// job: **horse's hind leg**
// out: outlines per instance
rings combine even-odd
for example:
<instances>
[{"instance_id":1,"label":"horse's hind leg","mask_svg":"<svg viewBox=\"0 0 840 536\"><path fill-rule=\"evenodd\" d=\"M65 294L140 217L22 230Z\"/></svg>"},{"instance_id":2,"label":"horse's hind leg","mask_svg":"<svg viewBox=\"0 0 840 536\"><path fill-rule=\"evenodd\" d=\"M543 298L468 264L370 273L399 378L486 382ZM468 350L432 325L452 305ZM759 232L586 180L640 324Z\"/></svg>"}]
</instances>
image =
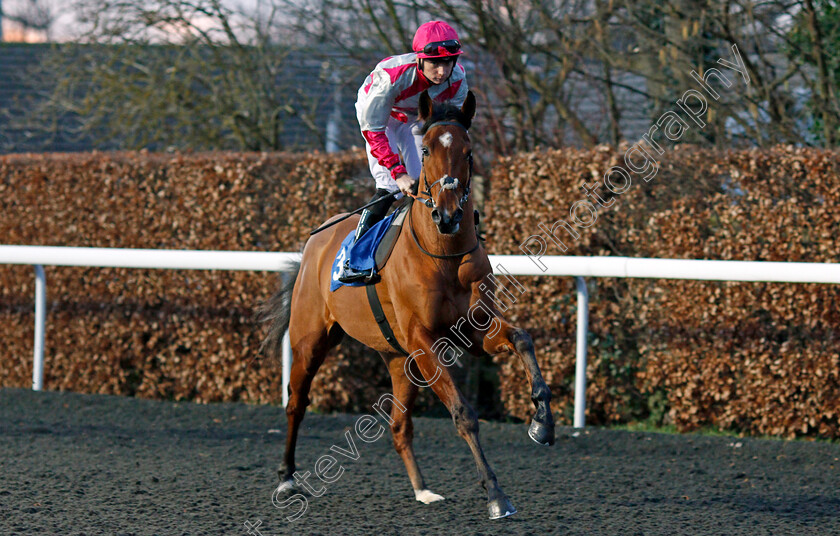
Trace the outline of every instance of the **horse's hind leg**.
<instances>
[{"instance_id":1,"label":"horse's hind leg","mask_svg":"<svg viewBox=\"0 0 840 536\"><path fill-rule=\"evenodd\" d=\"M320 320L312 318L304 319L300 317L292 316L290 327L290 334L301 334L292 339L292 349L293 359L289 387L289 399L286 408L288 428L283 464L278 471L281 480L280 491L290 489L295 486L294 474L296 469L295 462L295 449L299 428L310 400L308 394L314 377L324 360L328 351L340 342L344 333L338 324L324 325Z\"/></svg>"},{"instance_id":2,"label":"horse's hind leg","mask_svg":"<svg viewBox=\"0 0 840 536\"><path fill-rule=\"evenodd\" d=\"M419 387L413 383L406 377L405 368L406 358L395 355L381 354L388 364L392 382L394 398L404 407L405 411L396 404L392 404L391 417L392 421L391 428L395 449L402 459L405 465L417 500L426 504L442 500L445 498L427 489L418 465L413 447L413 429L412 414ZM416 365L412 364L415 375L419 376Z\"/></svg>"}]
</instances>

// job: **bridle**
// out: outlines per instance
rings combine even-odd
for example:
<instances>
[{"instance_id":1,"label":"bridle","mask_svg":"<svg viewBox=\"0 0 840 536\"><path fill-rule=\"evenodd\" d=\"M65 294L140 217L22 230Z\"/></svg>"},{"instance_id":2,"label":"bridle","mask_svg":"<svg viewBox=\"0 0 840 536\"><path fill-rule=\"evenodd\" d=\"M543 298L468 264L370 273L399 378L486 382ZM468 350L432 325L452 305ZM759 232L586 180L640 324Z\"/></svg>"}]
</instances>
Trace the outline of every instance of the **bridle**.
<instances>
[{"instance_id":1,"label":"bridle","mask_svg":"<svg viewBox=\"0 0 840 536\"><path fill-rule=\"evenodd\" d=\"M423 193L429 199L425 199L414 195L410 196L419 201L429 208L433 210L437 208L432 195L431 189L438 184L442 182L444 183L440 186L444 189L456 189L459 185L459 179L445 175L430 185L426 179L425 157L428 156L428 149L424 147L421 152L421 170L423 174L423 181L427 186ZM473 157L471 152L468 157L469 169L467 181L464 194L459 201L459 208L463 208L469 198L471 191L471 180L473 172ZM463 129L467 132L467 130L460 122L443 120L431 124L426 128L426 132L437 126L457 126Z\"/></svg>"},{"instance_id":2,"label":"bridle","mask_svg":"<svg viewBox=\"0 0 840 536\"><path fill-rule=\"evenodd\" d=\"M423 193L427 198L420 197L420 195L408 194L415 200L434 211L437 207L432 194L432 188L440 183L441 189L449 189L453 190L459 187L459 179L445 175L430 185L426 179L425 158L428 154L428 149L424 146L421 152L421 168L423 175L423 181L426 187ZM436 258L450 258L459 257L473 252L480 246L480 240L476 234L476 244L470 249L460 253L439 255L429 252L420 244L412 223L412 211L409 209L409 227L415 243L424 254ZM471 180L473 172L473 158L471 152L468 157L469 171L464 194L459 201L459 208L462 209L469 199L471 191ZM459 126L467 132L467 128L459 122L443 120L432 123L426 128L426 132L437 126Z\"/></svg>"}]
</instances>

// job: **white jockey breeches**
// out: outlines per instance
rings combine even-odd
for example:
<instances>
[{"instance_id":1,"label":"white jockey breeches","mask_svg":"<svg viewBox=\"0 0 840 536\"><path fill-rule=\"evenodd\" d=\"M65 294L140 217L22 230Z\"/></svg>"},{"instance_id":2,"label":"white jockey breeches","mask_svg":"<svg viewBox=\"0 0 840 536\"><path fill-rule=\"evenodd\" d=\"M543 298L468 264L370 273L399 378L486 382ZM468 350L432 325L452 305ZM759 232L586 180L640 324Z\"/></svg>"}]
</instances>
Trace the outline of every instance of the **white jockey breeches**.
<instances>
[{"instance_id":1,"label":"white jockey breeches","mask_svg":"<svg viewBox=\"0 0 840 536\"><path fill-rule=\"evenodd\" d=\"M393 152L401 156L402 162L405 166L409 175L417 181L420 176L421 167L420 154L423 136L419 132L422 124L418 122L403 123L391 117L387 124L385 132ZM381 188L393 193L399 189L389 170L378 163L376 158L372 156L369 144L366 141L366 149L371 173L375 180L376 188Z\"/></svg>"}]
</instances>

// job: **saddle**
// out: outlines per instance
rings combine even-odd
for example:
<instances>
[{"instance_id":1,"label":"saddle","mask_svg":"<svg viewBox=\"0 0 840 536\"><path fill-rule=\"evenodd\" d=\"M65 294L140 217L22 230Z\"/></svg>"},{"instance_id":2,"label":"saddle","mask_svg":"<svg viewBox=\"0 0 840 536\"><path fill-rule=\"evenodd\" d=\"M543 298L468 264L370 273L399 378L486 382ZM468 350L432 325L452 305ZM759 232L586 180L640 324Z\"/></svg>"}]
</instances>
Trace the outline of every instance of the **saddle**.
<instances>
[{"instance_id":1,"label":"saddle","mask_svg":"<svg viewBox=\"0 0 840 536\"><path fill-rule=\"evenodd\" d=\"M358 242L354 241L354 233L350 232L342 242L333 264L330 291L335 291L342 286L362 286L379 282L379 273L385 266L393 250L395 244L401 232L403 223L410 207L410 202L400 206L384 219L373 226L360 238ZM358 281L350 283L341 282L339 278L343 264L351 256L354 263L360 264L366 269L371 269L372 276L366 281Z\"/></svg>"},{"instance_id":2,"label":"saddle","mask_svg":"<svg viewBox=\"0 0 840 536\"><path fill-rule=\"evenodd\" d=\"M402 229L406 217L414 200L411 197L407 202L395 209L396 215L392 221L382 240L376 248L374 255L375 268L376 272L381 271L388 261Z\"/></svg>"}]
</instances>

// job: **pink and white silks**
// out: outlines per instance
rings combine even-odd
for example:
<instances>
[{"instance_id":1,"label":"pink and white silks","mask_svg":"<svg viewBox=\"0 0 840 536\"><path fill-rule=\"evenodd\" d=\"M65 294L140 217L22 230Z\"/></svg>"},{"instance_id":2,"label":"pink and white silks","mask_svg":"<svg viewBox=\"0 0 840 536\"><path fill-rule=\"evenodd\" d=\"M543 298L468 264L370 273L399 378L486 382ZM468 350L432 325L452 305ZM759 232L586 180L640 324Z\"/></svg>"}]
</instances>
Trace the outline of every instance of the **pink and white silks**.
<instances>
[{"instance_id":1,"label":"pink and white silks","mask_svg":"<svg viewBox=\"0 0 840 536\"><path fill-rule=\"evenodd\" d=\"M355 107L362 134L366 141L366 151L371 172L376 182L376 187L392 192L399 190L394 179L400 174L406 173L415 179L420 178L420 151L422 137L417 117L419 96L426 89L435 102L448 102L461 108L466 98L468 89L463 66L457 63L449 79L438 85L433 85L424 77L417 64L417 53L413 52L387 58L381 61L367 77L358 91Z\"/></svg>"}]
</instances>

